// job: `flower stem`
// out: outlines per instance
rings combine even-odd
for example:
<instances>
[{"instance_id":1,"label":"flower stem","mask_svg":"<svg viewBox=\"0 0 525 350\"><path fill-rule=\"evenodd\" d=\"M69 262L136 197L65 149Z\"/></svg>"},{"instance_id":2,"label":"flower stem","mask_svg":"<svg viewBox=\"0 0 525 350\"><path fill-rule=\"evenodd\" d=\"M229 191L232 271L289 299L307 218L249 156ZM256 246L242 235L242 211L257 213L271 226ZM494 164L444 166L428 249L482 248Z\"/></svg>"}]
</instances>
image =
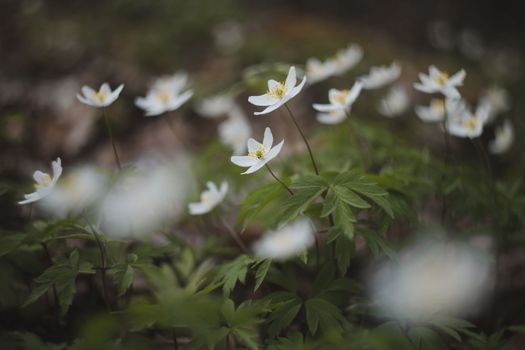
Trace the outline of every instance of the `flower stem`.
<instances>
[{"instance_id":1,"label":"flower stem","mask_svg":"<svg viewBox=\"0 0 525 350\"><path fill-rule=\"evenodd\" d=\"M221 217L221 220L220 218L222 224L226 229L232 238L237 244L245 254L250 254L249 250L237 233L226 221L225 219Z\"/></svg>"},{"instance_id":2,"label":"flower stem","mask_svg":"<svg viewBox=\"0 0 525 350\"><path fill-rule=\"evenodd\" d=\"M265 164L266 167L274 179L279 183L293 196L294 194L292 190L282 181L277 177L268 165L269 164Z\"/></svg>"},{"instance_id":3,"label":"flower stem","mask_svg":"<svg viewBox=\"0 0 525 350\"><path fill-rule=\"evenodd\" d=\"M443 124L444 132L445 152L444 171L442 175L441 180L442 185L444 185L446 176L448 172L448 168L450 149L450 137L448 131L447 120L447 116L444 117ZM447 200L445 192L443 188L442 200L441 221L442 226L444 224L447 211Z\"/></svg>"},{"instance_id":4,"label":"flower stem","mask_svg":"<svg viewBox=\"0 0 525 350\"><path fill-rule=\"evenodd\" d=\"M106 128L111 142L114 155L115 159L115 161L120 172L121 168L121 164L120 161L116 147L113 136L113 134L110 122L105 112L105 107L103 107L102 110L103 117L105 121Z\"/></svg>"},{"instance_id":5,"label":"flower stem","mask_svg":"<svg viewBox=\"0 0 525 350\"><path fill-rule=\"evenodd\" d=\"M83 214L82 216L88 225L94 237L99 250L102 265L100 270L101 272L101 278L103 293L104 301L108 310L111 311L111 306L109 302L108 294L108 290L106 282L107 258L107 253L105 248L103 244L91 223Z\"/></svg>"},{"instance_id":6,"label":"flower stem","mask_svg":"<svg viewBox=\"0 0 525 350\"><path fill-rule=\"evenodd\" d=\"M285 103L284 105L290 117L295 125L301 136L307 148L312 164L313 167L316 174L319 175L319 171L315 160L310 146L305 135L304 134L296 119L287 104Z\"/></svg>"},{"instance_id":7,"label":"flower stem","mask_svg":"<svg viewBox=\"0 0 525 350\"><path fill-rule=\"evenodd\" d=\"M365 153L362 145L361 140L354 131L353 125L352 125L349 111L345 107L344 111L347 118L348 122L350 137L356 142L364 167L367 168Z\"/></svg>"}]
</instances>

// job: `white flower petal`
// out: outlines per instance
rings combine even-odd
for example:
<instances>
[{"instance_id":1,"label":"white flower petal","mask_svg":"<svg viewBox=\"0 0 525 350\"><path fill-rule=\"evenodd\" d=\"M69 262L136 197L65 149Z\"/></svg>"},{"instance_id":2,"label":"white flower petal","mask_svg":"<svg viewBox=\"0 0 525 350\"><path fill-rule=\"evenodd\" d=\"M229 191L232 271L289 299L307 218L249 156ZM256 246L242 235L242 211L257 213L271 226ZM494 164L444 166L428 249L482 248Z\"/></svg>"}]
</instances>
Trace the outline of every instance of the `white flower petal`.
<instances>
[{"instance_id":1,"label":"white flower petal","mask_svg":"<svg viewBox=\"0 0 525 350\"><path fill-rule=\"evenodd\" d=\"M269 127L266 127L265 130L264 134L263 143L264 147L269 150L272 147L273 143L273 135Z\"/></svg>"},{"instance_id":2,"label":"white flower petal","mask_svg":"<svg viewBox=\"0 0 525 350\"><path fill-rule=\"evenodd\" d=\"M244 167L250 167L257 163L258 159L254 157L248 156L233 156L230 158L232 163L239 166Z\"/></svg>"},{"instance_id":3,"label":"white flower petal","mask_svg":"<svg viewBox=\"0 0 525 350\"><path fill-rule=\"evenodd\" d=\"M272 105L278 101L278 99L276 99L266 94L262 95L256 96L249 96L248 101L252 104L258 106L268 106Z\"/></svg>"}]
</instances>

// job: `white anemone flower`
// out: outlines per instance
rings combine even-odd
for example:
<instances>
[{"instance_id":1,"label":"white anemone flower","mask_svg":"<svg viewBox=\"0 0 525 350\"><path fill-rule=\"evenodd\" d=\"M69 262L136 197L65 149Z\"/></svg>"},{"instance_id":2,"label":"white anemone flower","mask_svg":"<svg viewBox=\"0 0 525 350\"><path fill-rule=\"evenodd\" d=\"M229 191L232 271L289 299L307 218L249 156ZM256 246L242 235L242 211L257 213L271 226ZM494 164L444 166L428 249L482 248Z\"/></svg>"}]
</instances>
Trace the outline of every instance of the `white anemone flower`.
<instances>
[{"instance_id":1,"label":"white anemone flower","mask_svg":"<svg viewBox=\"0 0 525 350\"><path fill-rule=\"evenodd\" d=\"M383 116L390 117L396 117L406 112L410 104L410 99L408 94L406 90L403 86L397 85L393 86L385 97L379 101L378 110Z\"/></svg>"},{"instance_id":2,"label":"white anemone flower","mask_svg":"<svg viewBox=\"0 0 525 350\"><path fill-rule=\"evenodd\" d=\"M369 90L373 89L377 89L387 85L393 82L399 78L401 74L401 66L397 62L393 62L390 66L379 66L371 68L369 74L360 77L359 80L363 83L363 88Z\"/></svg>"},{"instance_id":3,"label":"white anemone flower","mask_svg":"<svg viewBox=\"0 0 525 350\"><path fill-rule=\"evenodd\" d=\"M461 115L455 116L448 116L447 121L447 128L449 133L457 137L466 138L474 138L478 137L482 134L484 125L488 117L490 110L490 108L484 105L478 105L475 114L467 110Z\"/></svg>"},{"instance_id":4,"label":"white anemone flower","mask_svg":"<svg viewBox=\"0 0 525 350\"><path fill-rule=\"evenodd\" d=\"M345 73L349 70L355 67L361 60L363 56L363 51L361 47L356 44L351 44L347 48L340 50L336 53L335 57L327 60L327 64L334 65L333 70L333 75L341 75Z\"/></svg>"},{"instance_id":5,"label":"white anemone flower","mask_svg":"<svg viewBox=\"0 0 525 350\"><path fill-rule=\"evenodd\" d=\"M204 117L213 118L221 116L229 113L235 106L235 102L231 95L215 95L204 99L197 105L196 109L197 113Z\"/></svg>"},{"instance_id":6,"label":"white anemone flower","mask_svg":"<svg viewBox=\"0 0 525 350\"><path fill-rule=\"evenodd\" d=\"M132 173L123 174L119 180L108 192L101 205L101 226L104 232L110 236L119 238L130 237L142 237L152 234L162 226L166 221L175 219L184 211L188 189L191 185L191 176L187 173L188 163L180 160L172 164L152 165L134 169Z\"/></svg>"},{"instance_id":7,"label":"white anemone flower","mask_svg":"<svg viewBox=\"0 0 525 350\"><path fill-rule=\"evenodd\" d=\"M248 156L232 156L231 161L235 164L242 167L249 167L243 174L251 174L263 167L267 163L278 155L282 148L284 141L283 139L280 143L273 147L273 135L269 127L266 127L264 134L263 142L261 143L252 138L248 139L247 145L248 149Z\"/></svg>"},{"instance_id":8,"label":"white anemone flower","mask_svg":"<svg viewBox=\"0 0 525 350\"><path fill-rule=\"evenodd\" d=\"M322 113L318 113L316 117L318 121L319 122L323 124L332 125L338 124L344 121L347 117L347 113L343 110L335 110L330 112Z\"/></svg>"},{"instance_id":9,"label":"white anemone flower","mask_svg":"<svg viewBox=\"0 0 525 350\"><path fill-rule=\"evenodd\" d=\"M35 181L35 186L36 191L32 193L24 195L24 200L17 203L21 205L32 203L40 200L50 195L62 173L61 159L57 158L56 160L52 162L52 166L53 178L48 174L38 170L34 172L33 177Z\"/></svg>"},{"instance_id":10,"label":"white anemone flower","mask_svg":"<svg viewBox=\"0 0 525 350\"><path fill-rule=\"evenodd\" d=\"M336 65L335 60L330 60L322 61L316 58L309 58L306 63L306 74L309 84L311 85L324 80L335 74L336 69Z\"/></svg>"},{"instance_id":11,"label":"white anemone flower","mask_svg":"<svg viewBox=\"0 0 525 350\"><path fill-rule=\"evenodd\" d=\"M490 107L490 112L489 117L487 122L494 120L498 115L505 112L509 110L510 106L510 99L507 91L502 88L497 86L493 86L485 91L481 97L479 103L484 104Z\"/></svg>"},{"instance_id":12,"label":"white anemone flower","mask_svg":"<svg viewBox=\"0 0 525 350\"><path fill-rule=\"evenodd\" d=\"M398 261L385 264L377 271L373 275L371 279L371 290L375 304L384 314L404 322L409 321L421 322L430 321L433 317L446 316L464 316L479 309L480 305L490 288L492 282L490 258L487 253L470 246L450 243L417 244L401 253Z\"/></svg>"},{"instance_id":13,"label":"white anemone flower","mask_svg":"<svg viewBox=\"0 0 525 350\"><path fill-rule=\"evenodd\" d=\"M186 87L188 78L186 72L178 72L172 76L158 78L153 84L145 97L139 97L135 99L135 105L145 111L145 116L156 116L166 112L173 111L177 109L190 99L193 95L193 91L190 89L183 91Z\"/></svg>"},{"instance_id":14,"label":"white anemone flower","mask_svg":"<svg viewBox=\"0 0 525 350\"><path fill-rule=\"evenodd\" d=\"M432 123L433 122L440 122L444 120L446 115L445 110L445 100L440 98L435 98L431 100L431 101L429 106L420 106L422 105L415 106L415 112L418 117L423 121Z\"/></svg>"},{"instance_id":15,"label":"white anemone flower","mask_svg":"<svg viewBox=\"0 0 525 350\"><path fill-rule=\"evenodd\" d=\"M112 104L119 96L124 87L124 84L122 84L112 91L108 83L103 83L97 91L88 86L83 86L81 89L82 94L77 94L77 99L81 102L88 105L96 107L106 107Z\"/></svg>"},{"instance_id":16,"label":"white anemone flower","mask_svg":"<svg viewBox=\"0 0 525 350\"><path fill-rule=\"evenodd\" d=\"M447 117L447 120L451 119L455 119L462 118L467 109L466 105L464 100L460 99L450 99L432 98L429 106L416 106L415 111L418 117L425 122L433 123L436 122L443 122Z\"/></svg>"},{"instance_id":17,"label":"white anemone flower","mask_svg":"<svg viewBox=\"0 0 525 350\"><path fill-rule=\"evenodd\" d=\"M313 108L319 112L324 112L322 113L337 111L343 111L350 112L351 107L356 100L360 93L362 89L362 82L356 82L350 90L344 90L330 89L328 94L329 100L329 104L313 104Z\"/></svg>"},{"instance_id":18,"label":"white anemone flower","mask_svg":"<svg viewBox=\"0 0 525 350\"><path fill-rule=\"evenodd\" d=\"M432 64L429 68L429 74L419 73L420 83L414 83L415 89L427 93L441 93L447 97L457 99L461 97L457 87L462 85L466 74L465 70L462 69L450 77L448 73L440 70Z\"/></svg>"},{"instance_id":19,"label":"white anemone flower","mask_svg":"<svg viewBox=\"0 0 525 350\"><path fill-rule=\"evenodd\" d=\"M199 202L191 203L188 205L188 209L191 215L202 215L207 213L211 211L219 204L223 201L227 193L228 189L228 183L224 181L221 184L219 189L216 184L210 181L207 184L207 189L201 193Z\"/></svg>"},{"instance_id":20,"label":"white anemone flower","mask_svg":"<svg viewBox=\"0 0 525 350\"><path fill-rule=\"evenodd\" d=\"M291 66L289 70L288 74L284 83L273 80L268 80L268 92L263 95L255 96L251 96L247 99L252 105L267 107L262 111L253 113L256 115L260 115L272 112L286 103L298 94L302 89L306 82L306 76L304 76L301 82L296 86L296 72L295 67Z\"/></svg>"},{"instance_id":21,"label":"white anemone flower","mask_svg":"<svg viewBox=\"0 0 525 350\"><path fill-rule=\"evenodd\" d=\"M45 210L57 216L64 216L70 213L78 214L98 200L106 189L107 181L105 177L98 171L91 167L85 166L74 170L62 178L61 182L56 186L50 195L43 199L41 202Z\"/></svg>"},{"instance_id":22,"label":"white anemone flower","mask_svg":"<svg viewBox=\"0 0 525 350\"><path fill-rule=\"evenodd\" d=\"M233 155L240 155L246 152L247 141L252 135L252 129L249 123L243 113L238 106L235 106L228 115L228 119L221 123L218 127L219 140L224 144L231 146L233 150Z\"/></svg>"},{"instance_id":23,"label":"white anemone flower","mask_svg":"<svg viewBox=\"0 0 525 350\"><path fill-rule=\"evenodd\" d=\"M502 154L510 149L514 140L514 132L513 127L510 121L506 120L502 126L496 128L495 133L495 139L489 142L489 151L493 154Z\"/></svg>"},{"instance_id":24,"label":"white anemone flower","mask_svg":"<svg viewBox=\"0 0 525 350\"><path fill-rule=\"evenodd\" d=\"M255 243L253 247L255 254L261 257L279 260L284 260L296 256L312 246L315 240L313 226L309 219L301 218L294 222L286 225L280 228L275 231L271 231L267 233L259 240Z\"/></svg>"}]
</instances>

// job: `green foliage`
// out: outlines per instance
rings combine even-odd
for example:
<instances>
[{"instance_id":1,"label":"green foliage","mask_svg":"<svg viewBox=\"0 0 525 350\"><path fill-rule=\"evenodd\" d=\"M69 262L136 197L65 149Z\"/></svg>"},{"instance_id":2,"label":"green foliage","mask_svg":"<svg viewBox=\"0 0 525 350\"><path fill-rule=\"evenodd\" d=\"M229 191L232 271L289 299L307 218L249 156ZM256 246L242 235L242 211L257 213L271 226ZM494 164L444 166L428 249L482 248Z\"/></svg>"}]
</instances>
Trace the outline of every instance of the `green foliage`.
<instances>
[{"instance_id":1,"label":"green foliage","mask_svg":"<svg viewBox=\"0 0 525 350\"><path fill-rule=\"evenodd\" d=\"M75 282L79 274L94 274L95 272L91 263L84 261L80 261L80 256L78 250L74 249L67 259L59 258L47 269L33 281L37 284L23 306L26 306L34 302L50 290L56 291L60 308L62 314L65 314L73 301L73 297L75 293Z\"/></svg>"}]
</instances>

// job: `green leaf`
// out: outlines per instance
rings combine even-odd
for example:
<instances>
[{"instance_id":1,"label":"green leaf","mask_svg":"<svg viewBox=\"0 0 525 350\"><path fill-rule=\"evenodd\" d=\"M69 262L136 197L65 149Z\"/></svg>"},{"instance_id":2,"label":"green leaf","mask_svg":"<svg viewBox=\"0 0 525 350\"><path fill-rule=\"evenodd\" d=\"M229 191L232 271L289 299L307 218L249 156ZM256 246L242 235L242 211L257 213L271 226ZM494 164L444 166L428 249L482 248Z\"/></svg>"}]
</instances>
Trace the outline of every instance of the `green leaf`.
<instances>
[{"instance_id":1,"label":"green leaf","mask_svg":"<svg viewBox=\"0 0 525 350\"><path fill-rule=\"evenodd\" d=\"M325 333L333 330L342 330L342 325L346 323L346 321L341 311L337 306L326 300L321 298L310 298L305 303L306 316L309 329L311 334L316 334L319 325Z\"/></svg>"},{"instance_id":2,"label":"green leaf","mask_svg":"<svg viewBox=\"0 0 525 350\"><path fill-rule=\"evenodd\" d=\"M26 236L25 234L14 232L0 231L0 257L8 254L18 248L23 242Z\"/></svg>"},{"instance_id":3,"label":"green leaf","mask_svg":"<svg viewBox=\"0 0 525 350\"><path fill-rule=\"evenodd\" d=\"M256 281L254 289L256 292L263 282L266 276L271 265L271 259L266 259L261 261L258 265L256 272Z\"/></svg>"},{"instance_id":4,"label":"green leaf","mask_svg":"<svg viewBox=\"0 0 525 350\"><path fill-rule=\"evenodd\" d=\"M335 225L339 227L344 235L349 239L353 239L354 235L354 223L356 219L351 209L348 205L344 203L339 201L336 207L334 221L335 219Z\"/></svg>"},{"instance_id":5,"label":"green leaf","mask_svg":"<svg viewBox=\"0 0 525 350\"><path fill-rule=\"evenodd\" d=\"M246 229L248 225L254 221L262 210L270 203L277 198L282 195L285 191L280 184L273 182L263 186L252 192L245 198L241 204L241 208L238 215L237 221L242 223L242 232Z\"/></svg>"},{"instance_id":6,"label":"green leaf","mask_svg":"<svg viewBox=\"0 0 525 350\"><path fill-rule=\"evenodd\" d=\"M355 249L354 241L350 239L346 236L340 236L335 242L335 253L338 266L339 269L344 276L350 264L351 257Z\"/></svg>"},{"instance_id":7,"label":"green leaf","mask_svg":"<svg viewBox=\"0 0 525 350\"><path fill-rule=\"evenodd\" d=\"M223 282L223 292L225 296L229 296L230 292L234 289L237 282L238 281L244 284L249 266L255 262L254 259L246 255L242 255L234 260L225 264L220 268L218 273L217 280Z\"/></svg>"},{"instance_id":8,"label":"green leaf","mask_svg":"<svg viewBox=\"0 0 525 350\"><path fill-rule=\"evenodd\" d=\"M322 178L316 175L310 175L310 174L301 177L294 181L294 183L290 186L295 190L294 195L289 197L284 204L283 210L276 221L282 223L292 220L307 209L309 205L325 191L328 187L327 182Z\"/></svg>"},{"instance_id":9,"label":"green leaf","mask_svg":"<svg viewBox=\"0 0 525 350\"><path fill-rule=\"evenodd\" d=\"M118 264L113 266L110 270L114 277L114 282L117 288L117 292L119 296L124 295L131 285L133 281L134 275L134 268L129 264Z\"/></svg>"},{"instance_id":10,"label":"green leaf","mask_svg":"<svg viewBox=\"0 0 525 350\"><path fill-rule=\"evenodd\" d=\"M361 197L351 190L341 185L334 185L333 189L337 197L341 200L353 207L365 209L370 208L370 204L365 201Z\"/></svg>"}]
</instances>

